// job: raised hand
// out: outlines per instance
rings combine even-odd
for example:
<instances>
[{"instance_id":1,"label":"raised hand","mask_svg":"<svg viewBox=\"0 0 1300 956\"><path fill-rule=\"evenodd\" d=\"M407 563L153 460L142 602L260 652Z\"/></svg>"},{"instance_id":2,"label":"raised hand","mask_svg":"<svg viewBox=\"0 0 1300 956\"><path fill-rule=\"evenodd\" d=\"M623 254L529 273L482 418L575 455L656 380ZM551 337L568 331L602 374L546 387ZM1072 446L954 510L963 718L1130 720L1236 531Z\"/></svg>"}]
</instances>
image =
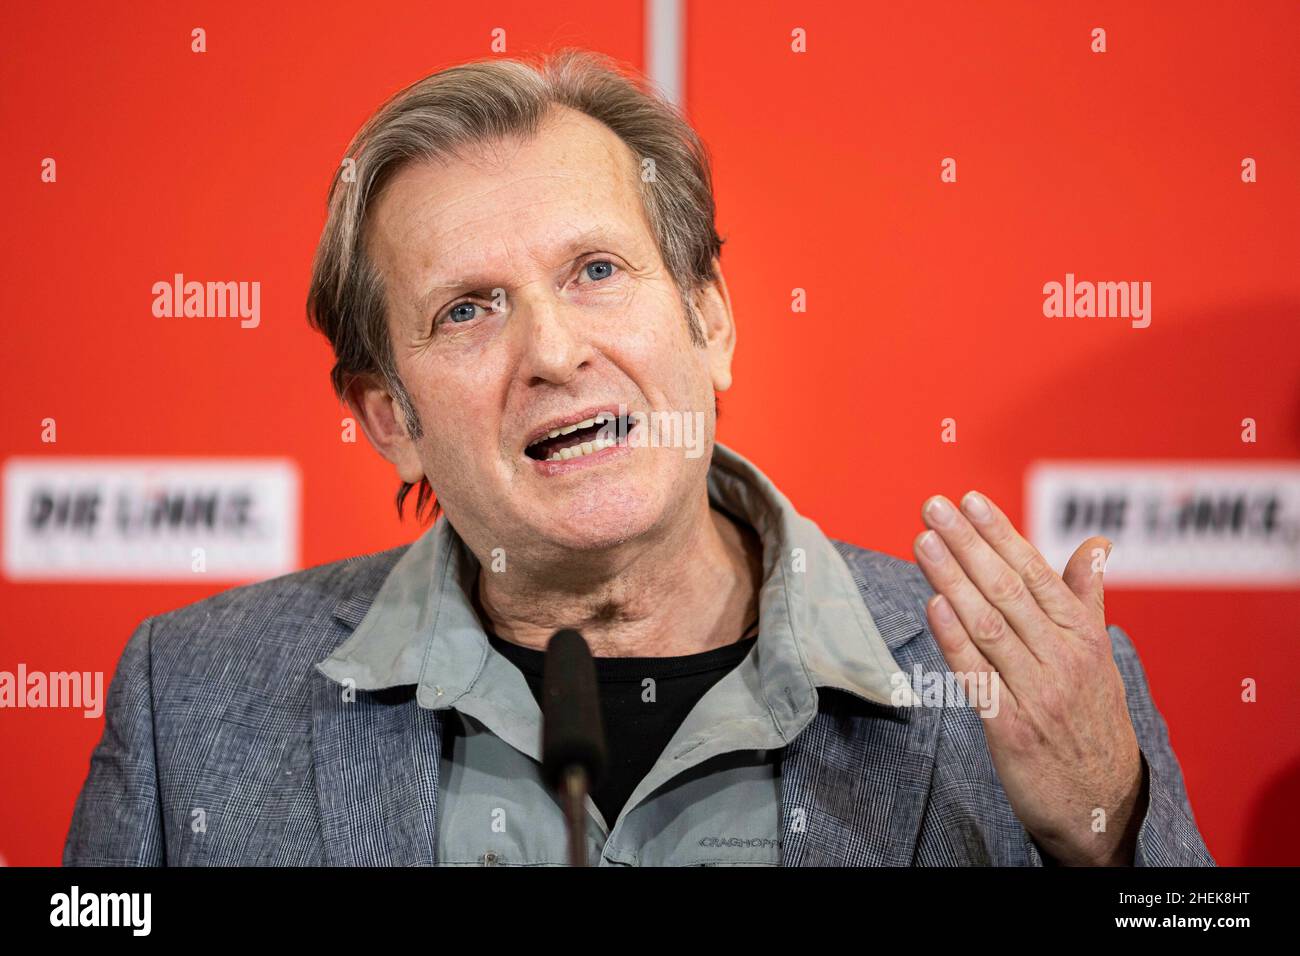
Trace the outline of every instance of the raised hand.
<instances>
[{"instance_id":1,"label":"raised hand","mask_svg":"<svg viewBox=\"0 0 1300 956\"><path fill-rule=\"evenodd\" d=\"M1096 536L1083 541L1059 576L992 502L972 490L963 498L961 511L941 495L929 499L921 512L928 530L917 537L914 546L919 565L937 593L926 606L931 629L951 670L961 674L983 674L997 686L998 706L983 724L990 754L1014 812L1042 850L1056 863L1126 865L1133 863L1137 832L1146 811L1146 769L1128 712L1122 678L1112 656L1104 612L1102 577L1111 542Z\"/></svg>"}]
</instances>

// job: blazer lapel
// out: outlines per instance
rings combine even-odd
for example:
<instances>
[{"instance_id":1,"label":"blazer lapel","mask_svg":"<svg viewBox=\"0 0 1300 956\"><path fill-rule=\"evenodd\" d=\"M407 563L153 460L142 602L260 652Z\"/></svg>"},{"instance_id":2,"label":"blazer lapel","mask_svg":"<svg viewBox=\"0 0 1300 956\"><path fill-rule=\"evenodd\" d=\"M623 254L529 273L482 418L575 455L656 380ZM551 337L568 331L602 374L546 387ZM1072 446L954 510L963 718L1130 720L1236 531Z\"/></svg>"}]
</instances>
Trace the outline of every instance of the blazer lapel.
<instances>
[{"instance_id":1,"label":"blazer lapel","mask_svg":"<svg viewBox=\"0 0 1300 956\"><path fill-rule=\"evenodd\" d=\"M906 866L911 865L930 786L940 721L937 707L887 707L830 689L820 689L818 713L801 734L785 748L781 766L782 866ZM904 592L871 586L855 571L855 580L877 627L900 667L897 652L925 628Z\"/></svg>"},{"instance_id":2,"label":"blazer lapel","mask_svg":"<svg viewBox=\"0 0 1300 956\"><path fill-rule=\"evenodd\" d=\"M350 691L314 670L313 701L313 754L326 863L343 866L433 866L437 859L437 805L443 714L417 705L414 686L378 691ZM335 617L355 629L369 608L369 596L352 596L335 608Z\"/></svg>"}]
</instances>

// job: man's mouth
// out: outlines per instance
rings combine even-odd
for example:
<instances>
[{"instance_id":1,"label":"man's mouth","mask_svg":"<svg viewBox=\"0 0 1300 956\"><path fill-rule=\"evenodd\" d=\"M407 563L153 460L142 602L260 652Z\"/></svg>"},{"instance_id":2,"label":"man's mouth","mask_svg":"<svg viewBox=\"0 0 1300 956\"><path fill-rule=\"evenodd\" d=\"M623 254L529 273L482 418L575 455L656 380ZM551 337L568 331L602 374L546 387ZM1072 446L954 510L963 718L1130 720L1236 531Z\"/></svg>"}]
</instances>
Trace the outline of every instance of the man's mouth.
<instances>
[{"instance_id":1,"label":"man's mouth","mask_svg":"<svg viewBox=\"0 0 1300 956\"><path fill-rule=\"evenodd\" d=\"M554 428L525 447L525 453L529 458L540 461L561 461L593 454L618 443L618 436L628 434L628 416L617 416L611 412L598 412L594 416Z\"/></svg>"}]
</instances>

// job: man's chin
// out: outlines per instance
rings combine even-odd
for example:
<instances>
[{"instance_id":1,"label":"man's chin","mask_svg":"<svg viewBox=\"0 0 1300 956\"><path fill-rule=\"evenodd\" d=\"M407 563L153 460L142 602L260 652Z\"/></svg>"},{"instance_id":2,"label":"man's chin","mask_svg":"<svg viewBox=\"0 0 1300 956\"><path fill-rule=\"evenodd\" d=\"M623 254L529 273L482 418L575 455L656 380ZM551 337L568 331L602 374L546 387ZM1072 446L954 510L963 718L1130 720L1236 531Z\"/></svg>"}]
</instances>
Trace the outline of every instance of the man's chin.
<instances>
[{"instance_id":1,"label":"man's chin","mask_svg":"<svg viewBox=\"0 0 1300 956\"><path fill-rule=\"evenodd\" d=\"M580 518L556 519L535 529L537 535L558 549L575 552L594 552L616 547L643 534L651 528L654 522L644 515L629 515L622 512L602 515L588 515Z\"/></svg>"},{"instance_id":2,"label":"man's chin","mask_svg":"<svg viewBox=\"0 0 1300 956\"><path fill-rule=\"evenodd\" d=\"M639 489L623 488L606 494L555 500L529 512L527 520L533 527L533 534L556 548L576 552L597 551L614 547L636 538L652 529L661 517L663 508L655 506L658 496Z\"/></svg>"}]
</instances>

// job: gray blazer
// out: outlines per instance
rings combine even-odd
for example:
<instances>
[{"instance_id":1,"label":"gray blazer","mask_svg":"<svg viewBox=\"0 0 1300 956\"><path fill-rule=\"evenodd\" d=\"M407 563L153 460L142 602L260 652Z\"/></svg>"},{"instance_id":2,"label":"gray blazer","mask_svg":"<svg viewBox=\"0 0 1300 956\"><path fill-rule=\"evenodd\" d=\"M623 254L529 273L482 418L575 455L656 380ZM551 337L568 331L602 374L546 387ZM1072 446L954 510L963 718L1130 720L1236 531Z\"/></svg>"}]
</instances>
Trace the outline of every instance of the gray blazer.
<instances>
[{"instance_id":1,"label":"gray blazer","mask_svg":"<svg viewBox=\"0 0 1300 956\"><path fill-rule=\"evenodd\" d=\"M142 622L129 640L109 688L104 735L91 756L90 772L76 803L63 857L64 865L434 865L443 715L418 706L412 692L359 692L351 703L314 666L343 642L360 621L405 546L234 589ZM1042 865L1038 849L1014 814L993 768L979 715L971 707L886 707L824 688L814 721L786 748L781 761L782 865ZM1150 774L1149 808L1138 837L1139 865L1215 865L1194 823L1181 772L1133 645L1121 629L1110 626L1114 656L1126 685L1128 706ZM874 620L901 670L946 671L947 666L928 628L923 606L933 592L915 564L836 541Z\"/></svg>"}]
</instances>

